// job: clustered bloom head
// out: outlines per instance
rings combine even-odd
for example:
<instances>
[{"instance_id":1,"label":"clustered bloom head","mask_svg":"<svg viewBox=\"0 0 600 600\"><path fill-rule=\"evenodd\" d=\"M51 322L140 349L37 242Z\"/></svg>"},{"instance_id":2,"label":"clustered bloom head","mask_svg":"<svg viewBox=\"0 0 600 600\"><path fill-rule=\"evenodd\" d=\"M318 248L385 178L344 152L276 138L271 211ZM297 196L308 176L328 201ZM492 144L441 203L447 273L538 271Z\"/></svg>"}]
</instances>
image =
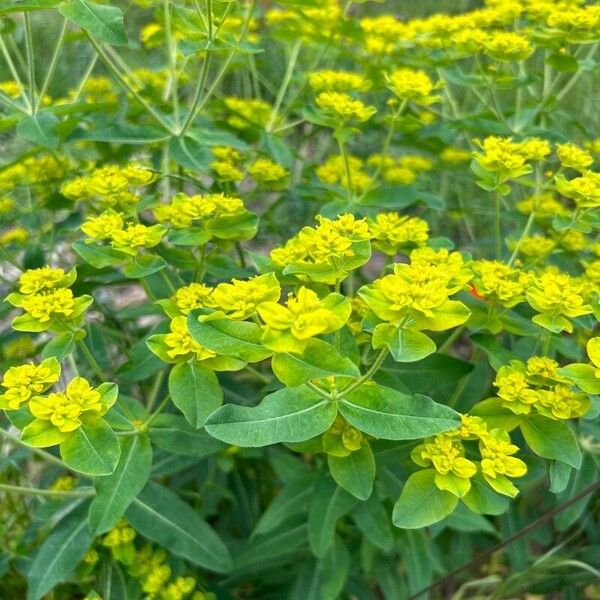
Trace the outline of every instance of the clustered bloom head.
<instances>
[{"instance_id":1,"label":"clustered bloom head","mask_svg":"<svg viewBox=\"0 0 600 600\"><path fill-rule=\"evenodd\" d=\"M557 362L547 357L532 357L525 363L515 360L499 369L494 384L498 389L498 396L505 407L517 414L528 414L533 411L550 418L557 420L563 420L580 417L586 414L592 403L587 395L573 390L569 380L558 373L559 366Z\"/></svg>"},{"instance_id":2,"label":"clustered bloom head","mask_svg":"<svg viewBox=\"0 0 600 600\"><path fill-rule=\"evenodd\" d=\"M425 467L432 466L435 471L435 483L438 488L449 492L461 498L467 495L472 488L472 478L480 471L487 483L498 493L514 497L519 491L509 479L521 477L528 471L524 462L513 456L520 449L511 443L508 431L499 428L489 429L487 423L479 417L464 414L461 418L461 426L454 430L427 439L412 451L411 456L414 462ZM480 462L465 457L465 445L474 441L478 441Z\"/></svg>"},{"instance_id":3,"label":"clustered bloom head","mask_svg":"<svg viewBox=\"0 0 600 600\"><path fill-rule=\"evenodd\" d=\"M257 308L259 316L265 324L262 343L267 347L278 352L291 352L302 353L309 339L322 334L330 333L339 329L347 322L352 309L349 299L337 293L330 294L322 299L312 290L303 286L295 293L288 296L285 306L273 301L262 302Z\"/></svg>"},{"instance_id":4,"label":"clustered bloom head","mask_svg":"<svg viewBox=\"0 0 600 600\"><path fill-rule=\"evenodd\" d=\"M319 93L316 99L316 104L325 112L344 123L349 122L364 122L370 119L376 112L376 108L365 104L361 101L356 99L344 92L327 91Z\"/></svg>"},{"instance_id":5,"label":"clustered bloom head","mask_svg":"<svg viewBox=\"0 0 600 600\"><path fill-rule=\"evenodd\" d=\"M7 410L19 410L21 406L29 401L33 395L43 393L58 381L60 376L60 366L56 358L49 358L37 365L30 363L9 368L4 374L1 386L6 389L0 397L0 408Z\"/></svg>"},{"instance_id":6,"label":"clustered bloom head","mask_svg":"<svg viewBox=\"0 0 600 600\"><path fill-rule=\"evenodd\" d=\"M400 100L412 102L418 105L429 105L439 101L439 96L432 94L433 91L443 86L443 82L434 83L424 71L403 68L394 71L388 76L387 81L388 87Z\"/></svg>"}]
</instances>

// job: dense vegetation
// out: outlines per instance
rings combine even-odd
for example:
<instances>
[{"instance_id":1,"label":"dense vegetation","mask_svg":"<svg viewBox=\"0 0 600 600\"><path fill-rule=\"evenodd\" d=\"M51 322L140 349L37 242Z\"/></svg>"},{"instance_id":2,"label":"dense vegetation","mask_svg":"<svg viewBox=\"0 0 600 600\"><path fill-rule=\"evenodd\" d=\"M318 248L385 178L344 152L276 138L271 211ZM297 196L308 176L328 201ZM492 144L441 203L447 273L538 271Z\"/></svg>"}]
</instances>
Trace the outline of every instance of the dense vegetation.
<instances>
[{"instance_id":1,"label":"dense vegetation","mask_svg":"<svg viewBox=\"0 0 600 600\"><path fill-rule=\"evenodd\" d=\"M426 3L319 0L134 0L130 3L77 0L6 0L0 4L0 239L1 335L0 590L1 598L134 600L297 599L515 598L527 593L567 599L600 598L600 526L597 495L600 442L600 139L596 111L600 6L577 0L490 0L485 3Z\"/></svg>"}]
</instances>

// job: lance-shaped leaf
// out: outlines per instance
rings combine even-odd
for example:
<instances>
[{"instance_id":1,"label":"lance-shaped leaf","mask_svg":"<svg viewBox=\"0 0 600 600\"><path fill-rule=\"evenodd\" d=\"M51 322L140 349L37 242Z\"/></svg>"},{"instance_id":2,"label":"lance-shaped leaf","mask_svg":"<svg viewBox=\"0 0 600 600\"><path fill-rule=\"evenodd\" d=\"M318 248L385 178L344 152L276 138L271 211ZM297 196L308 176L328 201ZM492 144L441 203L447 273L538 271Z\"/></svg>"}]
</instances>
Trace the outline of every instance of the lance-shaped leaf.
<instances>
[{"instance_id":1,"label":"lance-shaped leaf","mask_svg":"<svg viewBox=\"0 0 600 600\"><path fill-rule=\"evenodd\" d=\"M175 555L180 556L197 565L216 572L226 572L231 569L232 563L229 551L217 534L199 515L197 511L184 501L174 492L154 482L150 482L128 508L126 518L134 528L147 538L156 542Z\"/></svg>"},{"instance_id":2,"label":"lance-shaped leaf","mask_svg":"<svg viewBox=\"0 0 600 600\"><path fill-rule=\"evenodd\" d=\"M84 0L69 0L59 7L59 11L65 18L74 23L100 40L113 45L127 45L128 39L123 23L123 14L117 6L101 5Z\"/></svg>"},{"instance_id":3,"label":"lance-shaped leaf","mask_svg":"<svg viewBox=\"0 0 600 600\"><path fill-rule=\"evenodd\" d=\"M296 388L286 388L269 395L256 407L247 407L230 404L226 404L210 415L204 426L210 435L227 443L245 447L258 447L283 442L301 442L312 438L326 431L334 421L337 413L335 404L304 386Z\"/></svg>"},{"instance_id":4,"label":"lance-shaped leaf","mask_svg":"<svg viewBox=\"0 0 600 600\"><path fill-rule=\"evenodd\" d=\"M124 436L121 440L121 455L114 473L108 476L95 478L96 495L90 507L89 521L90 527L97 536L114 527L133 500L143 488L148 480L152 463L152 451L150 441L146 434Z\"/></svg>"},{"instance_id":5,"label":"lance-shaped leaf","mask_svg":"<svg viewBox=\"0 0 600 600\"><path fill-rule=\"evenodd\" d=\"M564 422L558 421L539 415L527 415L521 424L521 430L526 441L533 452L542 457L563 462L575 468L580 468L582 457L577 441L572 431Z\"/></svg>"},{"instance_id":6,"label":"lance-shaped leaf","mask_svg":"<svg viewBox=\"0 0 600 600\"><path fill-rule=\"evenodd\" d=\"M352 425L361 431L379 438L394 440L416 439L433 435L456 428L460 422L460 415L449 407L437 403L427 396L404 394L393 389L376 384L365 384L338 401L339 411Z\"/></svg>"}]
</instances>

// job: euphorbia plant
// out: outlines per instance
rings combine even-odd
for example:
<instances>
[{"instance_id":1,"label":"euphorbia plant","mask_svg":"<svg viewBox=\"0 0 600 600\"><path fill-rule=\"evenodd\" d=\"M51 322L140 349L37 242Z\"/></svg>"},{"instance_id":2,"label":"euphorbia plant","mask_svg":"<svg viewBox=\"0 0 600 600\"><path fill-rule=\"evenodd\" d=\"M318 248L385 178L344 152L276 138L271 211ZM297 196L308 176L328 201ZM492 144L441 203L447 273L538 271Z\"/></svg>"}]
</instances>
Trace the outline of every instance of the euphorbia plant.
<instances>
[{"instance_id":1,"label":"euphorbia plant","mask_svg":"<svg viewBox=\"0 0 600 600\"><path fill-rule=\"evenodd\" d=\"M10 156L0 168L0 200L3 307L1 405L7 458L0 483L10 520L4 560L6 597L101 598L135 599L409 597L508 533L540 517L565 531L584 513L597 472L600 371L600 276L598 139L583 139L563 112L567 95L589 76L600 33L598 8L577 2L494 1L466 13L401 20L364 2L295 2L136 1L125 19L120 6L80 0L53 0L0 7L0 50L8 72L0 87L0 110ZM47 65L34 33L47 19L58 27ZM59 78L71 47L88 63ZM520 592L509 576L493 597ZM509 560L518 569L528 561L521 546ZM563 583L576 596L589 579ZM546 527L536 539L542 548L552 534ZM600 566L592 556L587 573Z\"/></svg>"}]
</instances>

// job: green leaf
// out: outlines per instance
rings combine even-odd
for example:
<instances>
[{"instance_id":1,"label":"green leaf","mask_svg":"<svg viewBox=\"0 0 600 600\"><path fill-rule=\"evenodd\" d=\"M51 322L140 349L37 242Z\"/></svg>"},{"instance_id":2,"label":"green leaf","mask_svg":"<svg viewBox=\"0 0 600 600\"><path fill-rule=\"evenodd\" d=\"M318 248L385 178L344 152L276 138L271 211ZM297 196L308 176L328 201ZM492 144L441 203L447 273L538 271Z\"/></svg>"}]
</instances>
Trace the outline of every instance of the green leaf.
<instances>
[{"instance_id":1,"label":"green leaf","mask_svg":"<svg viewBox=\"0 0 600 600\"><path fill-rule=\"evenodd\" d=\"M405 529L416 529L428 526L441 520L453 512L458 503L458 497L447 491L438 489L435 483L435 470L427 469L412 474L408 479L397 502L394 506L392 520L395 526Z\"/></svg>"},{"instance_id":2,"label":"green leaf","mask_svg":"<svg viewBox=\"0 0 600 600\"><path fill-rule=\"evenodd\" d=\"M315 556L322 558L330 549L334 543L335 529L338 520L345 514L351 510L356 503L356 499L341 488L330 478L323 475L315 484L313 491L313 497L309 508L308 525L308 533L310 545Z\"/></svg>"},{"instance_id":3,"label":"green leaf","mask_svg":"<svg viewBox=\"0 0 600 600\"><path fill-rule=\"evenodd\" d=\"M456 428L459 424L460 415L449 407L436 403L429 397L418 395L407 395L390 388L375 384L365 384L338 401L339 411L352 425L361 431L379 438L394 440L416 439L433 435Z\"/></svg>"},{"instance_id":4,"label":"green leaf","mask_svg":"<svg viewBox=\"0 0 600 600\"><path fill-rule=\"evenodd\" d=\"M84 0L69 0L59 7L59 12L67 19L74 23L100 40L113 45L128 45L128 38L123 23L123 15L120 9L116 6L104 5L100 5Z\"/></svg>"},{"instance_id":5,"label":"green leaf","mask_svg":"<svg viewBox=\"0 0 600 600\"><path fill-rule=\"evenodd\" d=\"M72 244L72 248L89 264L95 268L99 269L119 264L127 258L126 255L112 248L93 243L87 243L83 240L77 240Z\"/></svg>"},{"instance_id":6,"label":"green leaf","mask_svg":"<svg viewBox=\"0 0 600 600\"><path fill-rule=\"evenodd\" d=\"M143 488L148 480L152 463L152 451L150 441L146 434L139 434L121 437L121 455L114 473L108 476L95 478L96 495L90 507L89 521L90 527L95 535L103 534L115 526L133 500Z\"/></svg>"},{"instance_id":7,"label":"green leaf","mask_svg":"<svg viewBox=\"0 0 600 600\"><path fill-rule=\"evenodd\" d=\"M108 475L114 472L120 457L120 449L118 440L116 435L106 422L101 417L89 420L69 435L60 445L60 452L63 460L69 468L82 473L95 476Z\"/></svg>"},{"instance_id":8,"label":"green leaf","mask_svg":"<svg viewBox=\"0 0 600 600\"><path fill-rule=\"evenodd\" d=\"M499 494L489 487L483 476L478 472L471 480L471 487L462 500L467 507L474 512L481 514L498 515L504 513L510 505L510 499L503 495Z\"/></svg>"},{"instance_id":9,"label":"green leaf","mask_svg":"<svg viewBox=\"0 0 600 600\"><path fill-rule=\"evenodd\" d=\"M398 362L415 362L423 359L436 351L436 345L430 337L416 329L407 327L399 328L391 324L385 323L377 326L374 331L372 343L374 348L388 347L393 358Z\"/></svg>"},{"instance_id":10,"label":"green leaf","mask_svg":"<svg viewBox=\"0 0 600 600\"><path fill-rule=\"evenodd\" d=\"M55 115L48 113L41 113L39 114L25 117L19 121L16 129L19 136L28 141L49 149L56 149L59 144L59 137L54 129L60 120Z\"/></svg>"},{"instance_id":11,"label":"green leaf","mask_svg":"<svg viewBox=\"0 0 600 600\"><path fill-rule=\"evenodd\" d=\"M223 404L223 393L218 380L214 372L196 363L181 363L173 368L169 376L169 390L173 403L182 411L189 423L198 429L202 427L207 417Z\"/></svg>"},{"instance_id":12,"label":"green leaf","mask_svg":"<svg viewBox=\"0 0 600 600\"><path fill-rule=\"evenodd\" d=\"M193 311L188 318L188 325L190 333L195 340L203 346L219 354L238 357L249 362L258 362L274 354L262 345L261 341L262 335L259 326L254 323L242 321L234 321L227 319L223 319L208 321L199 321L197 312Z\"/></svg>"},{"instance_id":13,"label":"green leaf","mask_svg":"<svg viewBox=\"0 0 600 600\"><path fill-rule=\"evenodd\" d=\"M224 443L210 436L203 430L198 430L192 427L183 416L165 413L160 415L153 421L149 431L151 441L160 448L175 455L190 456L201 458L215 454L226 447Z\"/></svg>"},{"instance_id":14,"label":"green leaf","mask_svg":"<svg viewBox=\"0 0 600 600\"><path fill-rule=\"evenodd\" d=\"M257 407L249 407L227 404L216 410L206 421L205 428L210 435L229 444L245 447L258 447L283 442L301 442L319 435L328 429L335 419L337 411L333 403L305 387L285 388L266 396Z\"/></svg>"},{"instance_id":15,"label":"green leaf","mask_svg":"<svg viewBox=\"0 0 600 600\"><path fill-rule=\"evenodd\" d=\"M341 356L332 345L320 340L311 339L302 355L286 353L274 355L272 361L272 369L279 380L289 387L296 387L310 380L334 376L359 377L360 372L357 366L348 358Z\"/></svg>"},{"instance_id":16,"label":"green leaf","mask_svg":"<svg viewBox=\"0 0 600 600\"><path fill-rule=\"evenodd\" d=\"M231 556L224 543L210 526L200 518L198 512L185 502L174 492L154 482L150 482L127 509L126 518L136 530L149 539L156 542L175 555L182 557L197 565L216 572L228 572L232 566Z\"/></svg>"},{"instance_id":17,"label":"green leaf","mask_svg":"<svg viewBox=\"0 0 600 600\"><path fill-rule=\"evenodd\" d=\"M559 374L567 377L573 381L581 390L589 394L600 394L600 379L596 375L596 369L592 365L580 363L575 363L566 366L558 370Z\"/></svg>"},{"instance_id":18,"label":"green leaf","mask_svg":"<svg viewBox=\"0 0 600 600\"><path fill-rule=\"evenodd\" d=\"M147 277L162 270L167 266L167 262L161 256L147 255L138 255L131 260L124 266L123 273L127 278L134 279L139 279Z\"/></svg>"},{"instance_id":19,"label":"green leaf","mask_svg":"<svg viewBox=\"0 0 600 600\"><path fill-rule=\"evenodd\" d=\"M56 585L69 579L93 542L93 536L87 525L87 512L88 508L87 503L80 506L58 522L39 549L27 573L28 591L28 600L39 600L52 590Z\"/></svg>"},{"instance_id":20,"label":"green leaf","mask_svg":"<svg viewBox=\"0 0 600 600\"><path fill-rule=\"evenodd\" d=\"M555 70L563 72L574 73L579 69L579 63L576 57L565 54L555 53L546 57L544 62Z\"/></svg>"},{"instance_id":21,"label":"green leaf","mask_svg":"<svg viewBox=\"0 0 600 600\"><path fill-rule=\"evenodd\" d=\"M375 475L375 464L374 457L368 442L364 442L359 450L351 453L345 457L339 457L328 454L328 465L333 478L339 486L361 500L367 500L372 492Z\"/></svg>"},{"instance_id":22,"label":"green leaf","mask_svg":"<svg viewBox=\"0 0 600 600\"><path fill-rule=\"evenodd\" d=\"M526 442L534 453L542 457L563 462L577 469L581 465L582 456L576 439L572 431L564 422L558 421L539 415L527 415L521 423L521 430Z\"/></svg>"},{"instance_id":23,"label":"green leaf","mask_svg":"<svg viewBox=\"0 0 600 600\"><path fill-rule=\"evenodd\" d=\"M393 547L394 541L393 533L391 529L389 516L383 504L376 494L372 494L369 499L365 502L358 503L352 512L352 517L363 534L370 542L385 552L389 551Z\"/></svg>"}]
</instances>

